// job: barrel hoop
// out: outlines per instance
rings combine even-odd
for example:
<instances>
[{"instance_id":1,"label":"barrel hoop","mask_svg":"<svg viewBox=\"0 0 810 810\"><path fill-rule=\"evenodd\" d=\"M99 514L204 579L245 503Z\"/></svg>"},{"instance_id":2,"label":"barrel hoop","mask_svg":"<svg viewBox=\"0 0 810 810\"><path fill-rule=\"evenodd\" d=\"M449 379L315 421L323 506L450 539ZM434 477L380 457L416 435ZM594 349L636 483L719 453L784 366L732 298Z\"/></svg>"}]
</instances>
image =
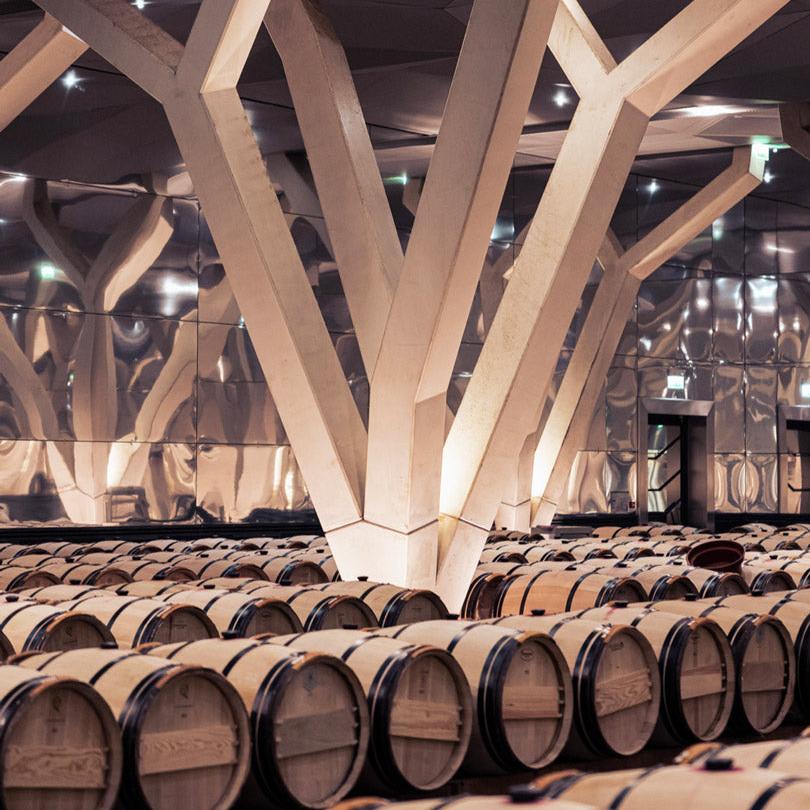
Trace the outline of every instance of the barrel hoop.
<instances>
[{"instance_id":1,"label":"barrel hoop","mask_svg":"<svg viewBox=\"0 0 810 810\"><path fill-rule=\"evenodd\" d=\"M125 759L121 785L121 794L125 805L135 807L144 807L149 806L137 776L138 766L140 729L147 711L159 692L157 685L176 664L159 669L145 676L128 695L118 719L122 734L122 741ZM98 672L94 679L98 678Z\"/></svg>"},{"instance_id":2,"label":"barrel hoop","mask_svg":"<svg viewBox=\"0 0 810 810\"><path fill-rule=\"evenodd\" d=\"M257 611L256 601L250 601L241 606L234 614L228 626L228 631L244 635L247 626Z\"/></svg>"},{"instance_id":3,"label":"barrel hoop","mask_svg":"<svg viewBox=\"0 0 810 810\"><path fill-rule=\"evenodd\" d=\"M766 769L770 767L777 756L790 747L792 742L786 740L782 745L775 748L764 757L757 767Z\"/></svg>"},{"instance_id":4,"label":"barrel hoop","mask_svg":"<svg viewBox=\"0 0 810 810\"><path fill-rule=\"evenodd\" d=\"M803 620L796 639L794 647L796 652L797 664L797 672L801 667L801 672L806 674L796 677L796 689L799 702L803 707L806 712L810 702L810 690L806 684L807 678L807 673L810 673L810 615Z\"/></svg>"},{"instance_id":5,"label":"barrel hoop","mask_svg":"<svg viewBox=\"0 0 810 810\"><path fill-rule=\"evenodd\" d=\"M650 600L653 601L657 601L666 595L666 591L670 583L670 579L668 575L661 575L654 583L649 592Z\"/></svg>"},{"instance_id":6,"label":"barrel hoop","mask_svg":"<svg viewBox=\"0 0 810 810\"><path fill-rule=\"evenodd\" d=\"M479 625L470 624L465 626L454 636L446 647L446 651L451 654L457 645L471 630L475 629Z\"/></svg>"},{"instance_id":7,"label":"barrel hoop","mask_svg":"<svg viewBox=\"0 0 810 810\"><path fill-rule=\"evenodd\" d=\"M396 766L393 753L390 725L394 688L402 673L412 651L417 648L414 644L394 652L386 658L376 672L368 690L369 706L371 721L371 736L369 748L369 757L379 777L394 788L413 789ZM343 661L347 660L344 653Z\"/></svg>"},{"instance_id":8,"label":"barrel hoop","mask_svg":"<svg viewBox=\"0 0 810 810\"><path fill-rule=\"evenodd\" d=\"M133 604L138 601L143 601L143 597L138 597L122 604L114 611L106 622L107 626L111 628L114 623L121 613Z\"/></svg>"},{"instance_id":9,"label":"barrel hoop","mask_svg":"<svg viewBox=\"0 0 810 810\"><path fill-rule=\"evenodd\" d=\"M166 609L172 607L169 605L163 605L155 608L143 618L134 635L132 643L133 647L152 641L159 625L159 621Z\"/></svg>"},{"instance_id":10,"label":"barrel hoop","mask_svg":"<svg viewBox=\"0 0 810 810\"><path fill-rule=\"evenodd\" d=\"M583 779L589 773L583 772L574 772L566 775L554 781L547 787L541 789L541 794L543 799L554 799L558 798L565 792Z\"/></svg>"},{"instance_id":11,"label":"barrel hoop","mask_svg":"<svg viewBox=\"0 0 810 810\"><path fill-rule=\"evenodd\" d=\"M276 576L276 583L283 585L287 585L291 584L291 576L295 568L295 560L284 565L280 572Z\"/></svg>"},{"instance_id":12,"label":"barrel hoop","mask_svg":"<svg viewBox=\"0 0 810 810\"><path fill-rule=\"evenodd\" d=\"M109 661L91 676L88 682L92 687L112 668L122 661L142 654L137 652L136 652L132 652ZM64 651L46 661L43 666L48 664L64 652Z\"/></svg>"},{"instance_id":13,"label":"barrel hoop","mask_svg":"<svg viewBox=\"0 0 810 810\"><path fill-rule=\"evenodd\" d=\"M763 810L771 800L777 794L785 788L798 781L800 781L800 777L787 777L772 784L761 794L757 798L751 805L749 810Z\"/></svg>"},{"instance_id":14,"label":"barrel hoop","mask_svg":"<svg viewBox=\"0 0 810 810\"><path fill-rule=\"evenodd\" d=\"M478 720L483 743L493 760L507 771L526 767L515 755L508 741L500 709L501 701L507 670L513 653L519 647L516 636L508 636L499 640L489 651L485 660L478 683L477 698Z\"/></svg>"},{"instance_id":15,"label":"barrel hoop","mask_svg":"<svg viewBox=\"0 0 810 810\"><path fill-rule=\"evenodd\" d=\"M367 635L363 635L357 639L342 653L340 657L343 662L347 662L350 656L365 643L371 640L375 636Z\"/></svg>"},{"instance_id":16,"label":"barrel hoop","mask_svg":"<svg viewBox=\"0 0 810 810\"><path fill-rule=\"evenodd\" d=\"M578 578L570 589L566 600L565 611L570 611L572 608L573 600L580 585L595 572L593 571L587 571ZM601 596L605 586L599 591L599 596ZM597 597L597 603L599 603L599 598Z\"/></svg>"},{"instance_id":17,"label":"barrel hoop","mask_svg":"<svg viewBox=\"0 0 810 810\"><path fill-rule=\"evenodd\" d=\"M0 621L0 630L4 628L11 619L27 608L32 606L31 603L23 603L15 610L14 610Z\"/></svg>"},{"instance_id":18,"label":"barrel hoop","mask_svg":"<svg viewBox=\"0 0 810 810\"><path fill-rule=\"evenodd\" d=\"M549 571L543 570L532 576L530 580L526 583L520 603L519 610L520 614L524 613L527 600L531 590L536 581L537 581ZM505 581L505 585L507 581L511 582L518 578L515 577ZM506 586L503 591L504 596L508 590L508 586Z\"/></svg>"},{"instance_id":19,"label":"barrel hoop","mask_svg":"<svg viewBox=\"0 0 810 810\"><path fill-rule=\"evenodd\" d=\"M47 637L47 632L49 625L55 620L66 614L64 611L56 614L47 616L35 625L28 635L24 644L24 650L30 650L39 649L38 645L44 642Z\"/></svg>"},{"instance_id":20,"label":"barrel hoop","mask_svg":"<svg viewBox=\"0 0 810 810\"><path fill-rule=\"evenodd\" d=\"M600 629L593 629L581 645L571 672L577 693L575 705L578 709L575 715L575 723L583 740L593 752L603 754L607 747L598 725L598 719L595 712L595 663L599 658L604 648L604 631ZM557 627L551 630L552 636Z\"/></svg>"},{"instance_id":21,"label":"barrel hoop","mask_svg":"<svg viewBox=\"0 0 810 810\"><path fill-rule=\"evenodd\" d=\"M202 607L202 610L207 613L212 606L222 597L222 594L217 594L208 602Z\"/></svg>"},{"instance_id":22,"label":"barrel hoop","mask_svg":"<svg viewBox=\"0 0 810 810\"><path fill-rule=\"evenodd\" d=\"M379 617L379 623L381 627L395 626L399 618L410 597L413 592L409 590L402 590L391 598L385 605Z\"/></svg>"},{"instance_id":23,"label":"barrel hoop","mask_svg":"<svg viewBox=\"0 0 810 810\"><path fill-rule=\"evenodd\" d=\"M717 595L717 591L722 581L720 576L716 573L715 573L706 578L699 592L701 597L709 597Z\"/></svg>"},{"instance_id":24,"label":"barrel hoop","mask_svg":"<svg viewBox=\"0 0 810 810\"><path fill-rule=\"evenodd\" d=\"M662 693L661 709L665 724L676 739L689 739L693 736L684 716L680 681L681 665L690 637L690 620L685 617L671 628L664 641L659 659ZM672 701L667 697L672 695Z\"/></svg>"},{"instance_id":25,"label":"barrel hoop","mask_svg":"<svg viewBox=\"0 0 810 810\"><path fill-rule=\"evenodd\" d=\"M332 596L326 596L314 606L306 618L304 625L304 631L306 632L319 629L319 622L324 616L328 608L340 597ZM293 601L294 595L289 601Z\"/></svg>"},{"instance_id":26,"label":"barrel hoop","mask_svg":"<svg viewBox=\"0 0 810 810\"><path fill-rule=\"evenodd\" d=\"M628 795L643 781L658 771L662 766L658 765L650 768L639 774L637 778L630 783L624 786L616 795L608 806L606 810L618 810L624 802Z\"/></svg>"},{"instance_id":27,"label":"barrel hoop","mask_svg":"<svg viewBox=\"0 0 810 810\"><path fill-rule=\"evenodd\" d=\"M250 716L255 744L251 746L251 756L253 764L253 770L266 795L276 801L278 797L286 797L289 801L297 803L295 797L290 793L278 767L272 767L271 763L277 763L277 748L274 727L277 705L277 697L293 676L295 663L301 660L302 654L277 661L268 671L258 687L250 712ZM255 649L255 646L243 651L227 665L229 670L246 652Z\"/></svg>"}]
</instances>

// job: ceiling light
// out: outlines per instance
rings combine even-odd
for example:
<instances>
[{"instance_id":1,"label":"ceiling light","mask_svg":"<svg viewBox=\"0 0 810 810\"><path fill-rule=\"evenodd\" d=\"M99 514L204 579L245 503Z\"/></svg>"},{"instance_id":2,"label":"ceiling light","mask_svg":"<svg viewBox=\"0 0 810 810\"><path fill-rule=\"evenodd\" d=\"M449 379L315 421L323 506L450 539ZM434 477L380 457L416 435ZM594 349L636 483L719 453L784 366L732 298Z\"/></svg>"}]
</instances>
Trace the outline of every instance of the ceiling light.
<instances>
[{"instance_id":1,"label":"ceiling light","mask_svg":"<svg viewBox=\"0 0 810 810\"><path fill-rule=\"evenodd\" d=\"M708 117L728 115L742 111L746 109L738 106L717 104L714 105L709 104L683 108L680 111L691 117Z\"/></svg>"},{"instance_id":2,"label":"ceiling light","mask_svg":"<svg viewBox=\"0 0 810 810\"><path fill-rule=\"evenodd\" d=\"M766 169L764 173L763 178L764 182L767 184L771 183L774 178L774 176L770 171Z\"/></svg>"},{"instance_id":3,"label":"ceiling light","mask_svg":"<svg viewBox=\"0 0 810 810\"><path fill-rule=\"evenodd\" d=\"M137 9L142 10L144 9L146 4L146 0L133 0L133 4Z\"/></svg>"},{"instance_id":4,"label":"ceiling light","mask_svg":"<svg viewBox=\"0 0 810 810\"><path fill-rule=\"evenodd\" d=\"M717 240L723 237L724 231L724 222L722 218L714 221L712 228L712 235L713 239Z\"/></svg>"},{"instance_id":5,"label":"ceiling light","mask_svg":"<svg viewBox=\"0 0 810 810\"><path fill-rule=\"evenodd\" d=\"M69 90L78 84L80 80L75 71L70 69L62 78L62 82Z\"/></svg>"},{"instance_id":6,"label":"ceiling light","mask_svg":"<svg viewBox=\"0 0 810 810\"><path fill-rule=\"evenodd\" d=\"M669 374L667 377L667 388L674 391L681 391L685 390L685 377L681 374Z\"/></svg>"},{"instance_id":7,"label":"ceiling light","mask_svg":"<svg viewBox=\"0 0 810 810\"><path fill-rule=\"evenodd\" d=\"M559 89L555 94L553 98L554 103L559 107L564 107L570 103L570 98L566 92L562 89Z\"/></svg>"},{"instance_id":8,"label":"ceiling light","mask_svg":"<svg viewBox=\"0 0 810 810\"><path fill-rule=\"evenodd\" d=\"M648 184L647 189L651 195L656 193L660 188L658 181L654 179Z\"/></svg>"},{"instance_id":9,"label":"ceiling light","mask_svg":"<svg viewBox=\"0 0 810 810\"><path fill-rule=\"evenodd\" d=\"M48 263L44 263L39 266L39 274L41 279L46 280L53 280L56 275L56 267L52 264Z\"/></svg>"}]
</instances>

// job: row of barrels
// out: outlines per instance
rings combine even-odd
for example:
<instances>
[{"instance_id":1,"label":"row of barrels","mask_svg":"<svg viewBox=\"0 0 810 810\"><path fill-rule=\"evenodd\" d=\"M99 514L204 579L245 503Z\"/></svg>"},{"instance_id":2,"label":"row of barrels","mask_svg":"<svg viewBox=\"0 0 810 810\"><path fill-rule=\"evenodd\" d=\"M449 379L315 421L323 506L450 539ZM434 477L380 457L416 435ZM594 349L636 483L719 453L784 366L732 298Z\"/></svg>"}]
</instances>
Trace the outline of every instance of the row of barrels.
<instances>
[{"instance_id":1,"label":"row of barrels","mask_svg":"<svg viewBox=\"0 0 810 810\"><path fill-rule=\"evenodd\" d=\"M324 583L338 579L333 559L325 547L312 549L270 550L234 550L227 548L187 552L165 551L147 551L137 554L122 554L116 551L86 553L65 558L45 553L42 549L16 555L0 561L0 589L12 591L54 583L86 584L101 587L151 579L165 579L183 581L229 576L254 578L286 585L304 585Z\"/></svg>"},{"instance_id":2,"label":"row of barrels","mask_svg":"<svg viewBox=\"0 0 810 810\"><path fill-rule=\"evenodd\" d=\"M515 787L508 796L465 796L391 803L377 798L356 798L339 804L334 810L374 810L385 807L402 810L492 810L517 804L560 810L612 810L648 810L651 806L664 810L681 810L686 807L696 810L715 810L718 806L732 810L800 810L810 804L810 782L807 778L807 763L810 758L810 738L804 735L793 739L732 745L708 744L695 746L684 751L673 766L598 773L567 771L541 776L533 784Z\"/></svg>"}]
</instances>

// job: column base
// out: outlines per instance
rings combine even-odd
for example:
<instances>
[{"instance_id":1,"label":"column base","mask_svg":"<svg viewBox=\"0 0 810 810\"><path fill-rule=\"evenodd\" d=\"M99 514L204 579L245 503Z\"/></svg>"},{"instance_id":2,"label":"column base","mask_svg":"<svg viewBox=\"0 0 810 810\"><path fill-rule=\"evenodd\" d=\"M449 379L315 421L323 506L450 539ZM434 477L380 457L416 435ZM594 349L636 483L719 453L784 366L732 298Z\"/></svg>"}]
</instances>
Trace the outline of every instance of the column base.
<instances>
[{"instance_id":1,"label":"column base","mask_svg":"<svg viewBox=\"0 0 810 810\"><path fill-rule=\"evenodd\" d=\"M352 581L363 575L374 581L407 587L424 588L435 590L438 553L438 520L414 532L404 533L366 522L356 523L327 532L326 536L342 578Z\"/></svg>"},{"instance_id":2,"label":"column base","mask_svg":"<svg viewBox=\"0 0 810 810\"><path fill-rule=\"evenodd\" d=\"M531 501L526 501L518 505L514 505L503 503L499 505L495 520L495 524L496 528L503 528L515 531L529 532L531 527Z\"/></svg>"}]
</instances>

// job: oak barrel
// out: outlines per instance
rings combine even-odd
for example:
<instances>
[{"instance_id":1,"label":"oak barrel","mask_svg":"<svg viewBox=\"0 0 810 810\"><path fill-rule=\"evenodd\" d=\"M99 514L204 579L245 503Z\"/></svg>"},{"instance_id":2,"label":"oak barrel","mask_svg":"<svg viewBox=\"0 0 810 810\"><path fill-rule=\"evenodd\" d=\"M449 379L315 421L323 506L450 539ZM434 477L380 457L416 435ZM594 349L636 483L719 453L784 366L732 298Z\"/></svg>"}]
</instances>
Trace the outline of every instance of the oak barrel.
<instances>
[{"instance_id":1,"label":"oak barrel","mask_svg":"<svg viewBox=\"0 0 810 810\"><path fill-rule=\"evenodd\" d=\"M372 610L380 626L386 627L425 621L447 619L450 614L440 597L431 591L422 589L408 589L393 585L362 581L342 581L313 587L325 594L353 596L360 599Z\"/></svg>"},{"instance_id":2,"label":"oak barrel","mask_svg":"<svg viewBox=\"0 0 810 810\"><path fill-rule=\"evenodd\" d=\"M793 643L785 626L772 616L749 613L722 605L715 605L697 601L673 600L650 604L657 610L684 615L709 617L720 625L729 639L734 655L737 686L733 721L758 733L767 733L777 728L784 720L793 702L796 677L796 660Z\"/></svg>"},{"instance_id":3,"label":"oak barrel","mask_svg":"<svg viewBox=\"0 0 810 810\"><path fill-rule=\"evenodd\" d=\"M518 615L541 609L550 614L601 606L611 601L642 602L647 600L647 594L641 583L629 577L592 571L566 570L542 570L535 574L514 575L506 578L501 584L494 612L497 616Z\"/></svg>"},{"instance_id":4,"label":"oak barrel","mask_svg":"<svg viewBox=\"0 0 810 810\"><path fill-rule=\"evenodd\" d=\"M90 683L106 701L118 721L123 739L124 760L122 795L125 806L164 810L229 808L235 800L249 775L250 745L247 715L242 701L234 688L218 672L199 666L179 665L158 657L125 650L96 649L19 656L21 666L47 674L69 676Z\"/></svg>"},{"instance_id":5,"label":"oak barrel","mask_svg":"<svg viewBox=\"0 0 810 810\"><path fill-rule=\"evenodd\" d=\"M113 637L105 625L92 615L80 610L71 610L30 601L18 600L14 597L6 597L0 604L0 630L17 653L30 650L50 651L94 647L113 642Z\"/></svg>"},{"instance_id":6,"label":"oak barrel","mask_svg":"<svg viewBox=\"0 0 810 810\"><path fill-rule=\"evenodd\" d=\"M362 631L329 630L272 638L272 643L309 652L323 652L342 658L356 674L365 691L370 713L371 737L369 760L373 773L366 776L392 790L431 790L444 785L454 776L464 759L469 745L473 718L471 693L461 668L447 652L432 646L412 644Z\"/></svg>"},{"instance_id":7,"label":"oak barrel","mask_svg":"<svg viewBox=\"0 0 810 810\"><path fill-rule=\"evenodd\" d=\"M581 618L613 624L624 624L637 628L650 643L658 659L662 688L660 724L656 736L660 741L681 743L696 740L715 740L726 729L734 706L735 686L735 672L732 648L721 627L711 619L686 617L641 607L597 607L578 614Z\"/></svg>"},{"instance_id":8,"label":"oak barrel","mask_svg":"<svg viewBox=\"0 0 810 810\"><path fill-rule=\"evenodd\" d=\"M751 743L722 745L718 743L707 745L696 745L685 750L678 758L678 763L704 763L710 760L719 758L732 760L737 767L756 768L765 768L794 776L807 777L807 765L810 760L810 740L806 737L797 737L792 739L761 741Z\"/></svg>"},{"instance_id":9,"label":"oak barrel","mask_svg":"<svg viewBox=\"0 0 810 810\"><path fill-rule=\"evenodd\" d=\"M575 714L573 732L567 749L570 754L578 756L631 755L641 750L651 738L657 723L661 701L661 683L656 656L650 644L637 629L623 625L607 626L598 622L568 617L513 616L494 620L493 624L520 629L525 632L546 632L555 640L567 661L573 681L575 700Z\"/></svg>"},{"instance_id":10,"label":"oak barrel","mask_svg":"<svg viewBox=\"0 0 810 810\"><path fill-rule=\"evenodd\" d=\"M0 784L0 805L8 810L27 810L53 808L60 810L111 810L115 805L121 781L123 756L121 737L115 719L103 698L88 685L72 678L48 676L17 666L0 666L0 766L2 773Z\"/></svg>"},{"instance_id":11,"label":"oak barrel","mask_svg":"<svg viewBox=\"0 0 810 810\"><path fill-rule=\"evenodd\" d=\"M0 590L13 592L29 588L35 588L58 583L59 579L54 573L40 568L32 568L13 565L1 565L0 570Z\"/></svg>"},{"instance_id":12,"label":"oak barrel","mask_svg":"<svg viewBox=\"0 0 810 810\"><path fill-rule=\"evenodd\" d=\"M474 773L497 770L511 771L542 768L556 758L568 740L573 718L573 687L567 664L555 642L546 633L527 633L500 626L445 620L438 620L387 628L377 633L411 643L436 645L450 652L463 670L472 693L475 718L470 746L464 765L466 771Z\"/></svg>"},{"instance_id":13,"label":"oak barrel","mask_svg":"<svg viewBox=\"0 0 810 810\"><path fill-rule=\"evenodd\" d=\"M202 588L155 597L158 599L172 604L193 605L203 610L221 634L227 632L243 637L247 637L265 633L286 634L302 632L303 625L291 607L283 599L256 597L242 592Z\"/></svg>"},{"instance_id":14,"label":"oak barrel","mask_svg":"<svg viewBox=\"0 0 810 810\"><path fill-rule=\"evenodd\" d=\"M132 577L127 570L114 564L103 566L83 563L79 557L78 560L68 560L51 562L37 570L39 574L49 573L53 575L57 582L93 585L97 587L105 587L111 585L119 585L131 581Z\"/></svg>"},{"instance_id":15,"label":"oak barrel","mask_svg":"<svg viewBox=\"0 0 810 810\"><path fill-rule=\"evenodd\" d=\"M150 652L178 662L204 665L224 674L239 693L250 712L253 743L253 778L255 788L275 805L315 808L327 807L352 789L366 760L369 738L369 715L364 692L354 673L339 658L324 654L307 654L284 647L246 639L218 640L214 639L152 648Z\"/></svg>"},{"instance_id":16,"label":"oak barrel","mask_svg":"<svg viewBox=\"0 0 810 810\"><path fill-rule=\"evenodd\" d=\"M161 601L135 597L107 595L100 597L81 598L63 605L94 615L105 624L119 645L123 647L133 647L150 642L167 643L217 637L218 631L205 612L191 605L167 604Z\"/></svg>"}]
</instances>

